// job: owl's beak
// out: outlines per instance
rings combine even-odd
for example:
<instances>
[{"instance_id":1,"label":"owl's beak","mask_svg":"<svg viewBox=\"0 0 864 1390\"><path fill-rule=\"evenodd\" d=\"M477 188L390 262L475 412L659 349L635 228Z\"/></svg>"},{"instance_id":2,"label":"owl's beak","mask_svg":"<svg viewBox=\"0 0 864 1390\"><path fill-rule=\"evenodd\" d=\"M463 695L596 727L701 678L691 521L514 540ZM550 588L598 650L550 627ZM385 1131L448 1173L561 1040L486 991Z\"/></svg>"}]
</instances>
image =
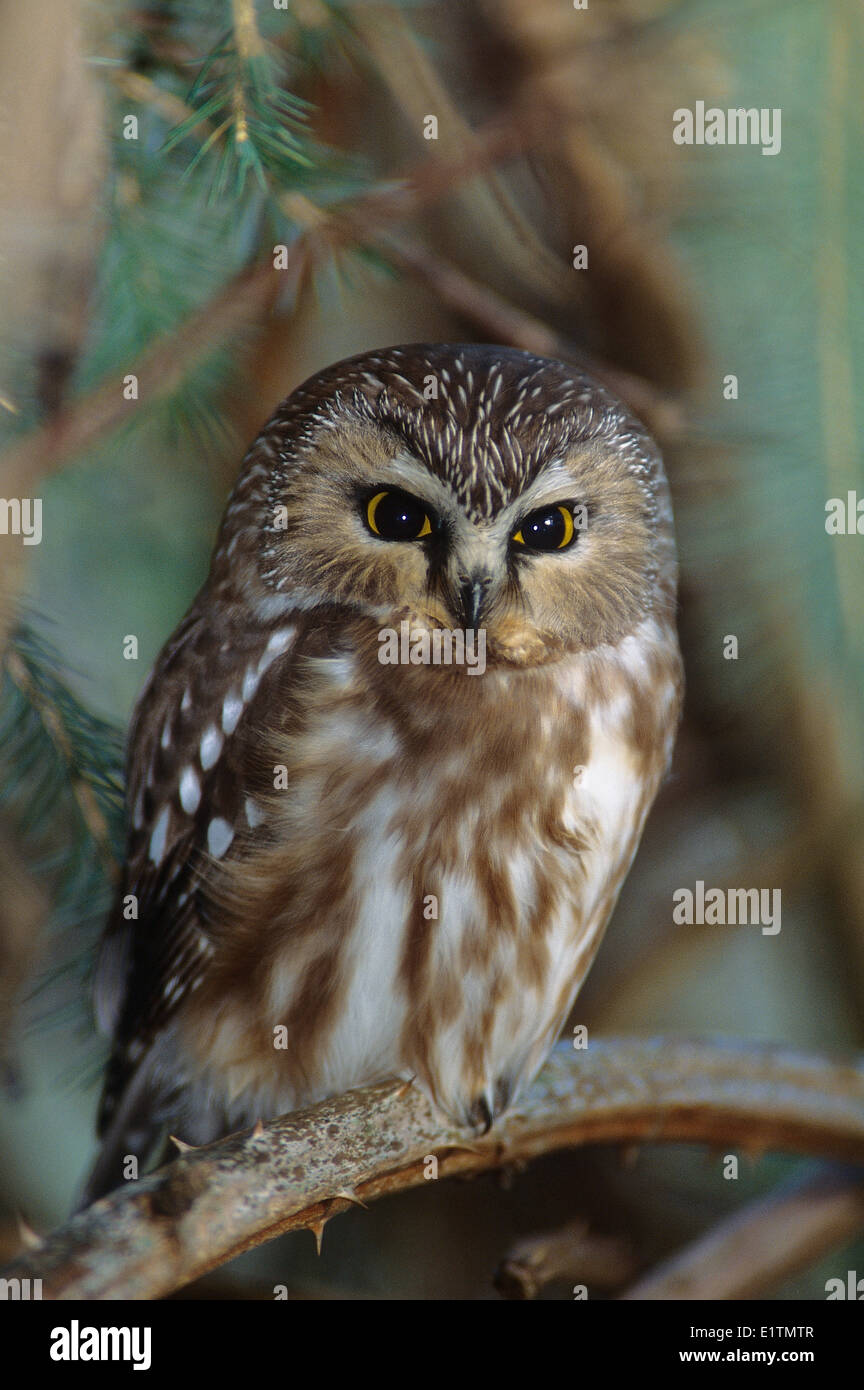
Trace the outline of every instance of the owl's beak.
<instances>
[{"instance_id":1,"label":"owl's beak","mask_svg":"<svg viewBox=\"0 0 864 1390\"><path fill-rule=\"evenodd\" d=\"M460 576L457 607L459 616L466 630L476 630L487 607L489 593L492 583L492 577L481 573L476 573L469 577Z\"/></svg>"}]
</instances>

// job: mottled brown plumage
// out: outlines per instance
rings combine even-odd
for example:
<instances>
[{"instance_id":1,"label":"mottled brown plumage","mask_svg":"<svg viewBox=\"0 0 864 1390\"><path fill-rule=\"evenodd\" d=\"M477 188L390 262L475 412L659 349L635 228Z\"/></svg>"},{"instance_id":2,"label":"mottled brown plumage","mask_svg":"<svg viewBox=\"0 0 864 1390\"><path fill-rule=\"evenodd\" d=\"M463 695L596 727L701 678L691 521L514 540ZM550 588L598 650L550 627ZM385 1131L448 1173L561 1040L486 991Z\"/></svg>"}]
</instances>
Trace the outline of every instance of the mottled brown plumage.
<instances>
[{"instance_id":1,"label":"mottled brown plumage","mask_svg":"<svg viewBox=\"0 0 864 1390\"><path fill-rule=\"evenodd\" d=\"M680 704L680 661L674 627L675 559L668 491L656 447L639 424L598 384L559 363L492 346L417 345L362 355L321 372L281 404L247 456L222 523L209 578L155 665L132 722L128 759L129 836L124 881L106 931L96 990L100 1019L114 1040L100 1121L104 1146L87 1192L93 1196L119 1179L123 1154L147 1155L166 1123L192 1142L384 1075L413 1076L448 1116L487 1128L541 1065L590 966L671 752ZM383 663L381 634L402 625L407 642L482 629L486 666Z\"/></svg>"}]
</instances>

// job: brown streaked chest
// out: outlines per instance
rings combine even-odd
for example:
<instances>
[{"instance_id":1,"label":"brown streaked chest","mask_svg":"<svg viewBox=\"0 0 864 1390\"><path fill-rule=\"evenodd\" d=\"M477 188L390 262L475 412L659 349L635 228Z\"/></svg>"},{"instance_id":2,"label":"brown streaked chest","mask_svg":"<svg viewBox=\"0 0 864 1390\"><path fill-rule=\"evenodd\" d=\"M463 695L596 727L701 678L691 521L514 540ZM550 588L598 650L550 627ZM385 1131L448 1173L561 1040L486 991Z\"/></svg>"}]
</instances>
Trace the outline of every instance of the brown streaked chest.
<instances>
[{"instance_id":1,"label":"brown streaked chest","mask_svg":"<svg viewBox=\"0 0 864 1390\"><path fill-rule=\"evenodd\" d=\"M355 653L308 663L315 675L315 699L305 702L302 722L271 738L255 795L263 832L254 834L222 872L221 894L237 906L232 917L254 923L255 953L260 960L261 932L289 933L296 944L337 918L343 925L359 911L360 898L399 886L408 916L431 896L440 899L442 882L470 879L484 917L495 917L504 932L526 918L529 903L541 898L537 865L549 876L584 870L587 856L607 855L640 824L666 763L677 718L677 655L636 639L631 650L611 661L577 656L536 669L489 668L482 676L426 667L382 667ZM279 780L278 791L265 785L271 767Z\"/></svg>"},{"instance_id":2,"label":"brown streaked chest","mask_svg":"<svg viewBox=\"0 0 864 1390\"><path fill-rule=\"evenodd\" d=\"M265 834L220 869L223 911L214 927L216 948L209 976L193 1002L196 1016L218 1024L210 1049L211 1060L237 1068L237 1090L274 1067L304 1097L407 1065L432 1078L443 1066L451 1035L471 1019L473 1057L529 1057L539 1032L551 1028L590 962L664 766L677 714L677 662L648 660L636 649L610 667L576 658L531 671L488 670L481 678L422 669L375 672L350 652L316 671L316 698L288 737L271 739L269 757L280 758L286 781L280 792L258 792ZM290 1059L272 1050L272 1027L283 1024L292 1042Z\"/></svg>"}]
</instances>

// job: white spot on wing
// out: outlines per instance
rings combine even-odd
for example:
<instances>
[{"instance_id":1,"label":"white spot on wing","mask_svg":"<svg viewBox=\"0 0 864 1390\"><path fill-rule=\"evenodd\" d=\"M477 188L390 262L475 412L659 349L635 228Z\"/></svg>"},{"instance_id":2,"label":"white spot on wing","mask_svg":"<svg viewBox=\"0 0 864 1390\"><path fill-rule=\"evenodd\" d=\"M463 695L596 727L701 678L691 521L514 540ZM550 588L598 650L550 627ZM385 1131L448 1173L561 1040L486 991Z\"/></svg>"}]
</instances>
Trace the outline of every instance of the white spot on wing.
<instances>
[{"instance_id":1,"label":"white spot on wing","mask_svg":"<svg viewBox=\"0 0 864 1390\"><path fill-rule=\"evenodd\" d=\"M254 829L264 822L265 816L263 811L251 797L245 797L245 811L247 820L250 827Z\"/></svg>"},{"instance_id":2,"label":"white spot on wing","mask_svg":"<svg viewBox=\"0 0 864 1390\"><path fill-rule=\"evenodd\" d=\"M290 645L293 639L295 630L293 626L275 631L270 637L266 648L257 665L257 677L260 678L278 656L282 654Z\"/></svg>"},{"instance_id":3,"label":"white spot on wing","mask_svg":"<svg viewBox=\"0 0 864 1390\"><path fill-rule=\"evenodd\" d=\"M243 701L234 692L230 692L223 701L222 712L222 727L225 734L230 735L234 732L243 710Z\"/></svg>"},{"instance_id":4,"label":"white spot on wing","mask_svg":"<svg viewBox=\"0 0 864 1390\"><path fill-rule=\"evenodd\" d=\"M197 810L201 796L201 788L197 775L192 767L185 767L180 779L179 790L180 801L184 811L191 815Z\"/></svg>"},{"instance_id":5,"label":"white spot on wing","mask_svg":"<svg viewBox=\"0 0 864 1390\"><path fill-rule=\"evenodd\" d=\"M209 853L215 858L221 858L233 842L234 834L233 827L223 818L215 817L209 824L207 832L207 841Z\"/></svg>"},{"instance_id":6,"label":"white spot on wing","mask_svg":"<svg viewBox=\"0 0 864 1390\"><path fill-rule=\"evenodd\" d=\"M216 763L222 748L223 740L222 735L214 724L210 724L201 738L200 749L200 758L202 769L208 770Z\"/></svg>"},{"instance_id":7,"label":"white spot on wing","mask_svg":"<svg viewBox=\"0 0 864 1390\"><path fill-rule=\"evenodd\" d=\"M170 820L170 807L164 806L156 821L151 835L149 847L149 859L158 866L164 854Z\"/></svg>"},{"instance_id":8,"label":"white spot on wing","mask_svg":"<svg viewBox=\"0 0 864 1390\"><path fill-rule=\"evenodd\" d=\"M293 638L295 629L291 626L278 630L272 634L267 643L267 651L277 655L285 651Z\"/></svg>"},{"instance_id":9,"label":"white spot on wing","mask_svg":"<svg viewBox=\"0 0 864 1390\"><path fill-rule=\"evenodd\" d=\"M163 990L163 995L168 1003L174 1003L182 995L184 987L182 982L178 976L172 976L166 984Z\"/></svg>"},{"instance_id":10,"label":"white spot on wing","mask_svg":"<svg viewBox=\"0 0 864 1390\"><path fill-rule=\"evenodd\" d=\"M247 670L244 677L242 688L242 699L245 705L252 699L256 691L260 678L260 673L256 668L250 666Z\"/></svg>"}]
</instances>

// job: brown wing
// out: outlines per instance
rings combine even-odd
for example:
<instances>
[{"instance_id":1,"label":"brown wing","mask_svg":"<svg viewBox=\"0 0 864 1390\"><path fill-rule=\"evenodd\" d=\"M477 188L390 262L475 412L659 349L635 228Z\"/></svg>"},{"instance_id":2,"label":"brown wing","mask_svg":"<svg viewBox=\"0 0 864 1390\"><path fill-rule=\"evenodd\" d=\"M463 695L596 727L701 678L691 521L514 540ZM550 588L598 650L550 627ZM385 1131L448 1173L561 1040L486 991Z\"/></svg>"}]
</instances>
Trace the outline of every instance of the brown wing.
<instances>
[{"instance_id":1,"label":"brown wing","mask_svg":"<svg viewBox=\"0 0 864 1390\"><path fill-rule=\"evenodd\" d=\"M236 830L244 825L248 754L247 731L254 727L274 682L292 659L295 629L289 617L263 626L231 624L202 594L160 655L132 719L127 757L127 849L123 877L106 929L97 970L95 997L100 1026L113 1035L113 1045L99 1115L99 1134L106 1133L155 1041L205 971L211 950L204 871L209 860L229 853ZM154 1106L158 1097L140 1096L138 1111Z\"/></svg>"}]
</instances>

